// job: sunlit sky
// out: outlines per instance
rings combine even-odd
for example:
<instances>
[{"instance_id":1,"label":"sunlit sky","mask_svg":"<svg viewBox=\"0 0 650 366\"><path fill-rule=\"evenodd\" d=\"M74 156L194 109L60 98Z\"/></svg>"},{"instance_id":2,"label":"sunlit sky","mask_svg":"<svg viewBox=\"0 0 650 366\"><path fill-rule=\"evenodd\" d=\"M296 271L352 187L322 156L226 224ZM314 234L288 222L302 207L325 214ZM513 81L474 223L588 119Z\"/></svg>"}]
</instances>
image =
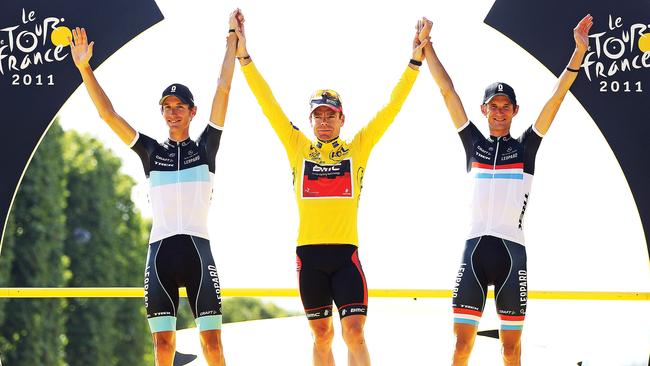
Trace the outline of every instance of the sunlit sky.
<instances>
[{"instance_id":1,"label":"sunlit sky","mask_svg":"<svg viewBox=\"0 0 650 366\"><path fill-rule=\"evenodd\" d=\"M402 1L370 6L355 1L302 2L274 1L157 1L166 19L125 45L95 71L118 113L139 131L162 141L168 134L157 104L161 91L172 82L186 83L192 90L199 109L189 134L195 139L207 123L225 46L228 15L236 7L242 8L247 20L248 50L289 118L310 137L308 97L314 89L331 88L341 93L347 120L341 135L348 140L380 109L409 61L416 20L423 15L433 20L432 42L451 77L470 117L485 134L488 126L479 109L484 86L499 79L515 87L520 108L511 130L517 136L534 121L553 90L556 79L543 65L504 36L482 22L493 1L481 0L468 4L448 1ZM417 288L450 289L453 283L468 230L470 181L466 172L463 148L428 69L424 65L413 89L396 120L372 152L365 176L359 211L360 256L370 288ZM640 218L622 170L598 128L577 100L569 93L538 153L534 181L525 224L530 290L555 290L650 291L650 268ZM217 156L214 192L209 228L222 287L296 287L295 246L298 219L290 168L284 151L236 65L225 129ZM63 127L92 134L124 160L123 172L134 177L138 183L132 195L144 215L150 215L147 198L148 188L139 158L122 143L100 119L82 85L59 112ZM593 33L606 28L606 19L595 19ZM566 37L572 37L572 29L566 29ZM93 40L93 29L88 29L89 38Z\"/></svg>"}]
</instances>

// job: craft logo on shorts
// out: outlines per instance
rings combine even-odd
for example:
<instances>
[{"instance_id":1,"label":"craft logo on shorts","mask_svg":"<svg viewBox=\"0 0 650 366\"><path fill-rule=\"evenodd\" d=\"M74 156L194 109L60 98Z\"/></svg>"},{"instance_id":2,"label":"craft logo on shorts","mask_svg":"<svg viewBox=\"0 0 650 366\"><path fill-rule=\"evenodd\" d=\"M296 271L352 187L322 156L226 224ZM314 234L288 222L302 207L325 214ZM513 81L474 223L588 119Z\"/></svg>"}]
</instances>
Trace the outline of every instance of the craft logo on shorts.
<instances>
[{"instance_id":1,"label":"craft logo on shorts","mask_svg":"<svg viewBox=\"0 0 650 366\"><path fill-rule=\"evenodd\" d=\"M4 79L6 75L11 86L52 86L55 82L55 75L51 73L32 73L33 66L63 61L69 54L65 48L69 43L68 38L72 36L69 28L61 25L66 19L53 16L40 16L36 11L23 8L17 22L0 28L0 78Z\"/></svg>"},{"instance_id":2,"label":"craft logo on shorts","mask_svg":"<svg viewBox=\"0 0 650 366\"><path fill-rule=\"evenodd\" d=\"M608 18L608 27L607 31L596 33L589 35L592 40L592 45L585 56L582 67L589 81L598 80L599 91L603 93L641 93L645 87L640 80L627 76L637 70L650 69L650 24L637 22L628 25L622 17L615 17L610 14Z\"/></svg>"}]
</instances>

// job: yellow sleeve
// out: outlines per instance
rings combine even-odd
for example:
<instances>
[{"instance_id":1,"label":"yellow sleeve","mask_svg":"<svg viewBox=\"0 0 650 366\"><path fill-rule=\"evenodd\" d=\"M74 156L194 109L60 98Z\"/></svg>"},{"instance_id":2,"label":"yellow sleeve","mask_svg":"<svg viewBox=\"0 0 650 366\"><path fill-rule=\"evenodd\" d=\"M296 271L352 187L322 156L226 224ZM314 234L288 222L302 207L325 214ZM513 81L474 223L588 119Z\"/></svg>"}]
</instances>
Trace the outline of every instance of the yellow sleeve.
<instances>
[{"instance_id":1,"label":"yellow sleeve","mask_svg":"<svg viewBox=\"0 0 650 366\"><path fill-rule=\"evenodd\" d=\"M274 97L270 88L257 69L252 61L248 64L241 67L243 73L251 90L256 98L263 111L285 148L291 160L297 149L304 143L308 143L308 139L289 120Z\"/></svg>"},{"instance_id":2,"label":"yellow sleeve","mask_svg":"<svg viewBox=\"0 0 650 366\"><path fill-rule=\"evenodd\" d=\"M420 71L407 67L391 94L390 101L374 116L372 120L357 133L353 140L353 144L359 144L362 152L367 155L383 135L394 119L400 110L406 98L409 94Z\"/></svg>"}]
</instances>

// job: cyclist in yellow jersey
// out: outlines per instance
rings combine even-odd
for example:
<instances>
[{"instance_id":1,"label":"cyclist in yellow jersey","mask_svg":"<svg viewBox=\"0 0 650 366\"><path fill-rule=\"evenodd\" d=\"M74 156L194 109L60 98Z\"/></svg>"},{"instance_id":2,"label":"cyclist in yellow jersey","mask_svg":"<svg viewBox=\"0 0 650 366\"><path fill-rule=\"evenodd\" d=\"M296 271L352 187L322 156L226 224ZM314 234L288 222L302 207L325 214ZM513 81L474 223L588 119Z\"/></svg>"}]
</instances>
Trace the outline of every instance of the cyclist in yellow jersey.
<instances>
[{"instance_id":1,"label":"cyclist in yellow jersey","mask_svg":"<svg viewBox=\"0 0 650 366\"><path fill-rule=\"evenodd\" d=\"M389 103L381 109L371 121L355 135L350 143L338 137L345 120L340 95L331 89L318 90L312 95L310 103L310 120L316 140L312 141L294 126L284 113L247 52L243 25L244 19L240 12L239 19L237 57L247 81L259 104L285 148L292 169L294 188L300 216L297 257L300 296L314 336L313 365L334 365L331 344L333 339L332 302L336 303L341 320L343 336L348 348L348 361L350 365L370 365L370 360L363 333L367 306L367 286L358 255L357 210L363 175L370 152L396 116L409 93L418 74L418 69L424 56L423 49L428 40L421 42L415 36L412 58L391 95ZM425 24L418 22L418 32Z\"/></svg>"}]
</instances>

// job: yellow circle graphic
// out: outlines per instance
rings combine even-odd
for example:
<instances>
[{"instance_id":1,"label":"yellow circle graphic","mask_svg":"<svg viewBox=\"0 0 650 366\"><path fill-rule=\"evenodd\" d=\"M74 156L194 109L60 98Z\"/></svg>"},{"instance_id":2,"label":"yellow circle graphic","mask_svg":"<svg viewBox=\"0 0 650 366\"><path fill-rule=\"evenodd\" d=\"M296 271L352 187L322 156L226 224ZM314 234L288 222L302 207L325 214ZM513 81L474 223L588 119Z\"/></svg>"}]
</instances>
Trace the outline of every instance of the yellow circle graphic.
<instances>
[{"instance_id":1,"label":"yellow circle graphic","mask_svg":"<svg viewBox=\"0 0 650 366\"><path fill-rule=\"evenodd\" d=\"M56 46L68 46L69 44L68 38L72 38L72 34L70 29L64 26L62 26L54 29L51 34L51 39L52 43Z\"/></svg>"},{"instance_id":2,"label":"yellow circle graphic","mask_svg":"<svg viewBox=\"0 0 650 366\"><path fill-rule=\"evenodd\" d=\"M650 33L645 33L639 38L638 45L640 51L645 52L650 52Z\"/></svg>"}]
</instances>

